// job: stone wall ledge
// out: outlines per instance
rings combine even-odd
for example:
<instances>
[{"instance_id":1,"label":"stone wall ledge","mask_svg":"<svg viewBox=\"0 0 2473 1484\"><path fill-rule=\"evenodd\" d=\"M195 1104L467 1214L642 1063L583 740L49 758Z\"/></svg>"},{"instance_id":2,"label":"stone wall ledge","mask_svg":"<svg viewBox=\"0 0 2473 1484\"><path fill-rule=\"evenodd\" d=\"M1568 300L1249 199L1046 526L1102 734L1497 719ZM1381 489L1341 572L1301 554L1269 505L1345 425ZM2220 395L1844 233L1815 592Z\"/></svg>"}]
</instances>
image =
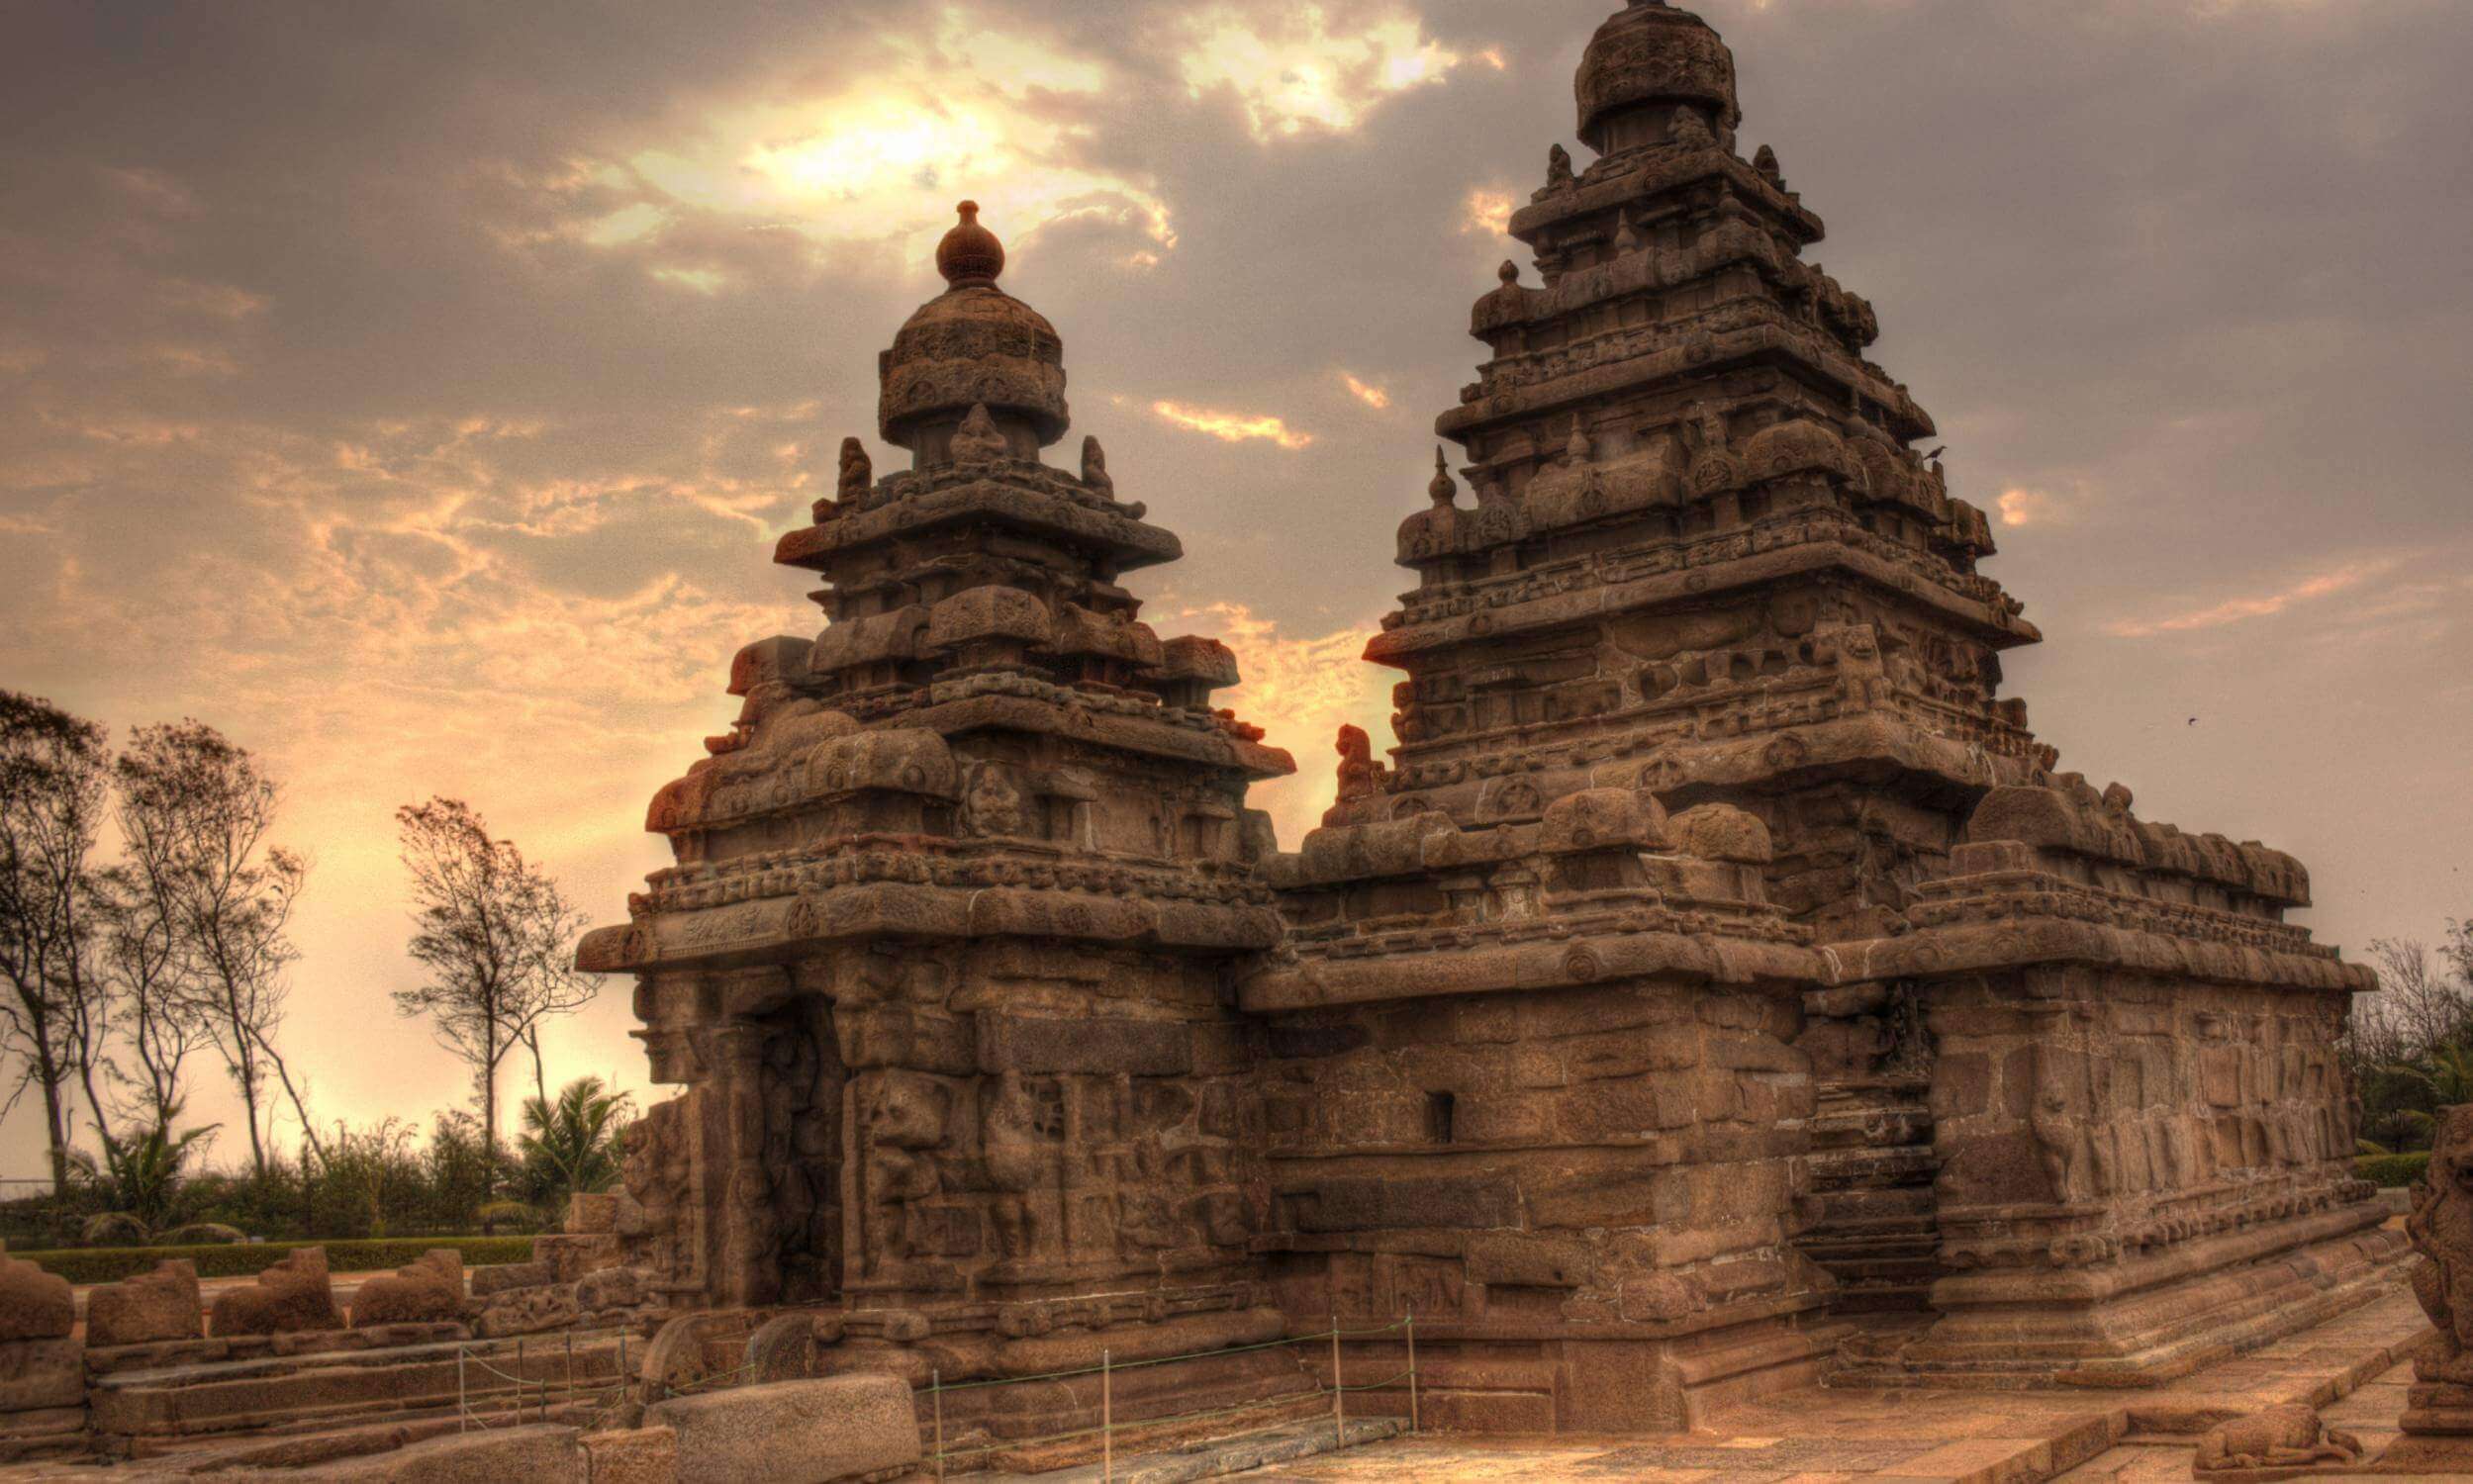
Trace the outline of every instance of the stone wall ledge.
<instances>
[{"instance_id":1,"label":"stone wall ledge","mask_svg":"<svg viewBox=\"0 0 2473 1484\"><path fill-rule=\"evenodd\" d=\"M2065 964L2125 970L2207 982L2324 992L2367 992L2375 987L2375 976L2367 968L2313 954L2271 953L2242 946L2123 929L2080 920L2020 914L1997 923L1925 929L1900 937L1832 944L1821 950L1833 968L1827 981L1838 984L1908 978L1928 978L2044 965Z\"/></svg>"},{"instance_id":2,"label":"stone wall ledge","mask_svg":"<svg viewBox=\"0 0 2473 1484\"><path fill-rule=\"evenodd\" d=\"M1773 943L1663 933L1597 935L1487 949L1441 949L1421 954L1395 954L1349 962L1306 962L1257 976L1240 987L1239 1006L1252 1014L1445 996L1570 988L1603 982L1656 981L1739 984L1795 996L1828 976L1819 957L1813 950Z\"/></svg>"}]
</instances>

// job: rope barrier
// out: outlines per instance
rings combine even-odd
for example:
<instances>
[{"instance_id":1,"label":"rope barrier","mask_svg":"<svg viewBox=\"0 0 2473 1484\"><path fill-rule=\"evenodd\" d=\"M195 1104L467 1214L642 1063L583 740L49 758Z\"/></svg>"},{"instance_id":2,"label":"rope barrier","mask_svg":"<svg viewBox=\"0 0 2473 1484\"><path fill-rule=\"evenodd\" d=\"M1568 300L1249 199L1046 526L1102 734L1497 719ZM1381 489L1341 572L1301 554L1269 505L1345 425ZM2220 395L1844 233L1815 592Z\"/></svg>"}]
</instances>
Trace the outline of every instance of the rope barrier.
<instances>
[{"instance_id":1,"label":"rope barrier","mask_svg":"<svg viewBox=\"0 0 2473 1484\"><path fill-rule=\"evenodd\" d=\"M1011 1450L1098 1438L1109 1442L1111 1466L1102 1471L1112 1476L1112 1445L1115 1433L1161 1429L1328 1399L1334 1403L1334 1437L1345 1436L1346 1424L1336 1407L1345 1394L1387 1390L1405 1383L1410 1387L1412 1414L1417 1370L1413 1348L1414 1323L1412 1314L1387 1325L1354 1330L1337 1327L1277 1341L1117 1364L1104 1358L1100 1366L947 1385L938 1376L928 1387L915 1390L933 1395L939 1421L938 1445L927 1457L940 1470L947 1461ZM1311 1390L1281 1397L1258 1399L1233 1406L1119 1423L1112 1420L1109 1393L1114 1371L1246 1353L1303 1344L1391 1334L1406 1329L1411 1346L1408 1368L1379 1381L1350 1384L1337 1372L1328 1386L1316 1381ZM941 1444L943 1393L1004 1386L1052 1383L1091 1376L1102 1376L1101 1425L954 1448Z\"/></svg>"},{"instance_id":2,"label":"rope barrier","mask_svg":"<svg viewBox=\"0 0 2473 1484\"><path fill-rule=\"evenodd\" d=\"M1080 1378L1100 1374L1104 1368L1121 1371L1244 1353L1339 1338L1352 1338L1391 1333L1402 1329L1405 1320L1377 1328L1361 1330L1333 1329L1284 1339L1206 1351L1185 1353L1146 1360L1117 1362L1105 1367L1096 1365L1055 1372L945 1384L935 1389L950 1392ZM931 1388L914 1388L922 1392Z\"/></svg>"}]
</instances>

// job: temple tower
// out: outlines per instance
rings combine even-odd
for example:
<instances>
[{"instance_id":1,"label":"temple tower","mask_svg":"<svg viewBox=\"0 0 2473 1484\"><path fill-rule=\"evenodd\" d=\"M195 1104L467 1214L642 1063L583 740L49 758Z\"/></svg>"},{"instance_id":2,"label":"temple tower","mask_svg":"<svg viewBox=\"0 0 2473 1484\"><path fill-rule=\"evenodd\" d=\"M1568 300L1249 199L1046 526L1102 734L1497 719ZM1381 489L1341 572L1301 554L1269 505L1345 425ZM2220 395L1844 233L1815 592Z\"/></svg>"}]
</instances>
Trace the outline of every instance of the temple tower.
<instances>
[{"instance_id":1,"label":"temple tower","mask_svg":"<svg viewBox=\"0 0 2473 1484\"><path fill-rule=\"evenodd\" d=\"M1999 696L2002 653L2040 637L1979 564L1994 551L1983 512L1949 493L1929 415L1867 352L1879 332L1872 309L1806 258L1824 232L1765 147L1742 156L1733 55L1699 18L1656 0L1634 0L1594 35L1575 78L1579 139L1599 156L1583 169L1556 145L1545 185L1510 222L1543 283L1508 261L1472 320L1492 355L1437 428L1467 451L1465 503L1447 465L1398 536L1398 560L1419 577L1367 654L1399 671L1391 766L1348 735L1328 833L1404 831L1488 838L1553 824L1577 798L1629 793L1680 814L1731 806L1766 827L1755 888L1823 962L1789 1038L1808 1082L1794 1247L1834 1271L1839 1313L1910 1308L1943 1316L1914 1345L1857 1347L1873 1373L2152 1378L2210 1344L2242 1343L2363 1296L2388 1250L2349 1170L2348 1095L2334 1050L2350 993L2368 980L2281 918L2308 901L2307 874L2281 853L2137 820L2127 788L2094 788L2029 732L2024 702ZM1311 956L1330 910L1315 879L1288 893L1292 949ZM1464 923L1474 901L1434 876L1438 920Z\"/></svg>"},{"instance_id":2,"label":"temple tower","mask_svg":"<svg viewBox=\"0 0 2473 1484\"><path fill-rule=\"evenodd\" d=\"M998 287L1004 251L967 202L937 257L949 289L915 313L882 358L881 432L914 464L879 481L855 438L844 446L838 491L779 544L777 561L823 575L821 636L767 639L737 656L730 691L745 699L736 725L650 811L678 861L629 903L632 922L587 940L585 967L637 976L636 1009L656 1080L688 1091L653 1111L630 1156L622 1231L680 1309L808 1306L829 1367L986 1380L1125 1359L1218 1349L1283 1334L1250 1249L1268 1217L1245 1034L1232 1005L1236 964L1275 945L1282 927L1251 867L1271 836L1244 789L1292 766L1208 696L1238 679L1224 645L1155 635L1119 577L1181 556L1178 540L1119 498L1096 440L1086 442L1078 475L1039 461L1068 428L1062 340L1044 317ZM1285 1352L1264 1351L1186 1376L1166 1367L1117 1390L1117 1419L1281 1397L1306 1384ZM1097 1401L1047 1387L969 1392L947 1423L999 1439L1076 1427Z\"/></svg>"}]
</instances>

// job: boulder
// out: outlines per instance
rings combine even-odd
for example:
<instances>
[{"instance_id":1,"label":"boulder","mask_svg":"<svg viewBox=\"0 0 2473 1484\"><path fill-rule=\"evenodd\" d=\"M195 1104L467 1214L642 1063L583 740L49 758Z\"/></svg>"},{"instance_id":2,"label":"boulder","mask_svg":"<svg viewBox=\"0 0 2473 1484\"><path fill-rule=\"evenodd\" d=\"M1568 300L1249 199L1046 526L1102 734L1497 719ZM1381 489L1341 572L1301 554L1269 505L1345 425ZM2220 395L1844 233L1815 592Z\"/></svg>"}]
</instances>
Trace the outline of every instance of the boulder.
<instances>
[{"instance_id":1,"label":"boulder","mask_svg":"<svg viewBox=\"0 0 2473 1484\"><path fill-rule=\"evenodd\" d=\"M364 1282L354 1298L351 1310L351 1327L359 1331L383 1325L441 1323L460 1318L465 1302L465 1281L460 1253L452 1250L432 1250L420 1259L390 1275L376 1276Z\"/></svg>"},{"instance_id":2,"label":"boulder","mask_svg":"<svg viewBox=\"0 0 2473 1484\"><path fill-rule=\"evenodd\" d=\"M70 1283L31 1262L0 1256L0 1342L67 1338L75 1328L76 1314Z\"/></svg>"},{"instance_id":3,"label":"boulder","mask_svg":"<svg viewBox=\"0 0 2473 1484\"><path fill-rule=\"evenodd\" d=\"M662 1401L646 1410L646 1427L667 1427L677 1434L677 1478L704 1484L828 1484L916 1465L922 1456L916 1413L908 1386L890 1375L851 1375L745 1387Z\"/></svg>"},{"instance_id":4,"label":"boulder","mask_svg":"<svg viewBox=\"0 0 2473 1484\"><path fill-rule=\"evenodd\" d=\"M212 1306L212 1333L219 1338L243 1335L263 1336L316 1331L340 1330L343 1326L333 1299L325 1249L304 1247L287 1254L280 1262L260 1273L253 1285L224 1291Z\"/></svg>"},{"instance_id":5,"label":"boulder","mask_svg":"<svg viewBox=\"0 0 2473 1484\"><path fill-rule=\"evenodd\" d=\"M93 1348L196 1340L204 1336L199 1282L193 1262L183 1258L160 1261L151 1272L94 1289L88 1298L86 1344Z\"/></svg>"}]
</instances>

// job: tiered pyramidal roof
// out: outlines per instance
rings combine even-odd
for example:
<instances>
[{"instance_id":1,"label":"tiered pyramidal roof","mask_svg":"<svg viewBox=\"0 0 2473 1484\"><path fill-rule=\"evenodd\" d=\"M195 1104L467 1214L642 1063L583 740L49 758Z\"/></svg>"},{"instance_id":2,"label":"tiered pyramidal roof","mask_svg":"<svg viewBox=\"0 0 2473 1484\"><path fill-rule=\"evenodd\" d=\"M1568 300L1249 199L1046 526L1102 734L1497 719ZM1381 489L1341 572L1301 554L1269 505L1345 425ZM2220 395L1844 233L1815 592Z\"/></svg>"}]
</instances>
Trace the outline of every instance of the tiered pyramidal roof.
<instances>
[{"instance_id":1,"label":"tiered pyramidal roof","mask_svg":"<svg viewBox=\"0 0 2473 1484\"><path fill-rule=\"evenodd\" d=\"M1866 354L1878 331L1873 309L1804 257L1824 233L1765 148L1742 158L1732 53L1699 18L1653 0L1635 0L1591 41L1576 81L1579 138L1600 155L1582 171L1557 145L1545 183L1509 230L1535 253L1536 285L1512 262L1474 309L1473 331L1493 354L1438 430L1467 449L1468 501L1445 472L1399 534L1399 560L1421 578L1368 654L1399 670L1396 772L1356 770L1331 822L1363 822L1439 808L1465 824L1521 821L1581 787L1646 786L1674 802L1759 799L1789 853L1777 874L1782 905L1854 936L1885 923L1920 857L1942 852L1964 803L1991 786L2030 782L2056 762L2028 732L2023 702L1997 699L2001 651L2039 639L2015 601L1976 568L1994 550L1984 513L1948 492L1940 463L1918 451L1936 428L1905 388ZM1887 801L1857 829L1855 804L1809 796L1816 780L1840 787L1858 768ZM1894 819L1897 801L1943 805L1934 821Z\"/></svg>"}]
</instances>

